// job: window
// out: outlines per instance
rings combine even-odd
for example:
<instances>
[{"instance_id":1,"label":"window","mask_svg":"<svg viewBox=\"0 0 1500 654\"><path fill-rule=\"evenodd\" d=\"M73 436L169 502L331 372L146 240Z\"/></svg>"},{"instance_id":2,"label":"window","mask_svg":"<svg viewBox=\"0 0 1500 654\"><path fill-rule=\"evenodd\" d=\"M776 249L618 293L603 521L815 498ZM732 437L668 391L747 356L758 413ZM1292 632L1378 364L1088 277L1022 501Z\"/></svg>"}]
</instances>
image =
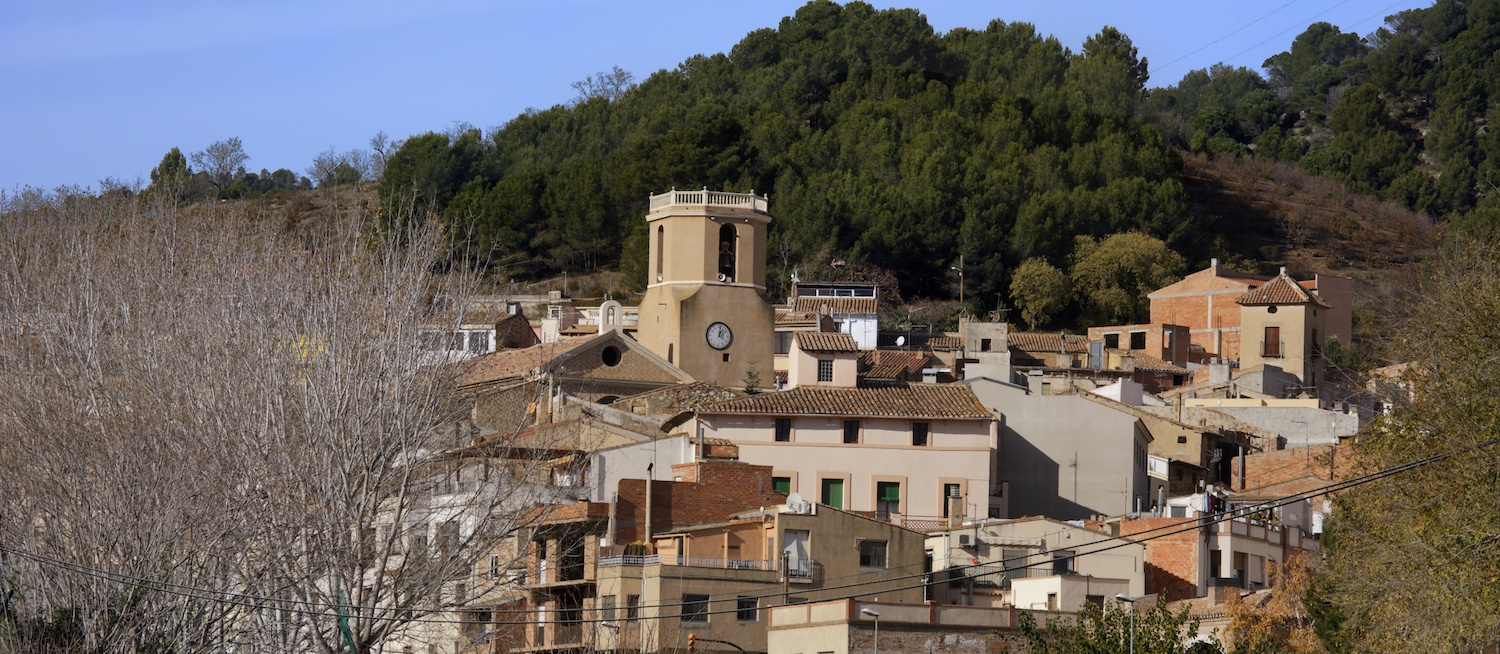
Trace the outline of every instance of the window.
<instances>
[{"instance_id":1,"label":"window","mask_svg":"<svg viewBox=\"0 0 1500 654\"><path fill-rule=\"evenodd\" d=\"M1130 332L1130 349L1135 350L1144 350L1146 347L1146 332Z\"/></svg>"},{"instance_id":2,"label":"window","mask_svg":"<svg viewBox=\"0 0 1500 654\"><path fill-rule=\"evenodd\" d=\"M772 486L774 491L789 495L791 492L791 482L790 477L772 477Z\"/></svg>"},{"instance_id":3,"label":"window","mask_svg":"<svg viewBox=\"0 0 1500 654\"><path fill-rule=\"evenodd\" d=\"M601 352L601 361L607 366L613 367L619 365L622 360L622 351L617 347L612 345L604 348Z\"/></svg>"},{"instance_id":4,"label":"window","mask_svg":"<svg viewBox=\"0 0 1500 654\"><path fill-rule=\"evenodd\" d=\"M450 520L445 522L439 527L437 537L439 554L443 556L448 556L454 554L457 550L459 538L459 522Z\"/></svg>"},{"instance_id":5,"label":"window","mask_svg":"<svg viewBox=\"0 0 1500 654\"><path fill-rule=\"evenodd\" d=\"M453 332L449 338L449 344L447 349L454 351L464 351L466 340L464 332Z\"/></svg>"},{"instance_id":6,"label":"window","mask_svg":"<svg viewBox=\"0 0 1500 654\"><path fill-rule=\"evenodd\" d=\"M660 282L663 278L664 239L664 226L658 226L655 252L656 256L655 265L656 281Z\"/></svg>"},{"instance_id":7,"label":"window","mask_svg":"<svg viewBox=\"0 0 1500 654\"><path fill-rule=\"evenodd\" d=\"M856 444L859 442L860 428L860 422L857 420L845 420L843 423L843 442L846 444Z\"/></svg>"},{"instance_id":8,"label":"window","mask_svg":"<svg viewBox=\"0 0 1500 654\"><path fill-rule=\"evenodd\" d=\"M1052 562L1053 563L1052 570L1055 575L1073 574L1073 565L1074 551L1054 551Z\"/></svg>"},{"instance_id":9,"label":"window","mask_svg":"<svg viewBox=\"0 0 1500 654\"><path fill-rule=\"evenodd\" d=\"M497 555L491 555L489 558L489 570L488 575L490 579L498 579L500 575L500 557Z\"/></svg>"},{"instance_id":10,"label":"window","mask_svg":"<svg viewBox=\"0 0 1500 654\"><path fill-rule=\"evenodd\" d=\"M818 359L817 381L825 383L834 381L834 365L832 360L828 359Z\"/></svg>"},{"instance_id":11,"label":"window","mask_svg":"<svg viewBox=\"0 0 1500 654\"><path fill-rule=\"evenodd\" d=\"M823 504L840 509L844 508L843 500L844 494L844 479L828 479L826 478L821 480L821 493L820 500Z\"/></svg>"},{"instance_id":12,"label":"window","mask_svg":"<svg viewBox=\"0 0 1500 654\"><path fill-rule=\"evenodd\" d=\"M709 621L708 613L709 595L699 594L684 594L682 598L681 623L700 623Z\"/></svg>"},{"instance_id":13,"label":"window","mask_svg":"<svg viewBox=\"0 0 1500 654\"><path fill-rule=\"evenodd\" d=\"M923 422L914 422L912 425L912 445L920 447L927 446L929 439L929 423Z\"/></svg>"},{"instance_id":14,"label":"window","mask_svg":"<svg viewBox=\"0 0 1500 654\"><path fill-rule=\"evenodd\" d=\"M790 442L792 430L792 420L789 418L775 418L774 439L777 442Z\"/></svg>"},{"instance_id":15,"label":"window","mask_svg":"<svg viewBox=\"0 0 1500 654\"><path fill-rule=\"evenodd\" d=\"M1102 609L1104 601L1104 595L1086 595L1085 602Z\"/></svg>"},{"instance_id":16,"label":"window","mask_svg":"<svg viewBox=\"0 0 1500 654\"><path fill-rule=\"evenodd\" d=\"M602 597L600 602L601 612L601 618L604 620L614 620L616 616L616 596L612 595Z\"/></svg>"},{"instance_id":17,"label":"window","mask_svg":"<svg viewBox=\"0 0 1500 654\"><path fill-rule=\"evenodd\" d=\"M747 622L756 621L758 616L758 599L755 597L746 597L742 596L737 598L737 606L736 617L738 621Z\"/></svg>"},{"instance_id":18,"label":"window","mask_svg":"<svg viewBox=\"0 0 1500 654\"><path fill-rule=\"evenodd\" d=\"M980 352L987 352L991 351L992 345L992 339L984 338L980 340Z\"/></svg>"},{"instance_id":19,"label":"window","mask_svg":"<svg viewBox=\"0 0 1500 654\"><path fill-rule=\"evenodd\" d=\"M775 334L775 354L789 354L790 348L792 337L792 333L788 332L779 332Z\"/></svg>"},{"instance_id":20,"label":"window","mask_svg":"<svg viewBox=\"0 0 1500 654\"><path fill-rule=\"evenodd\" d=\"M876 489L876 506L877 518L886 519L891 513L900 513L900 506L901 486L899 482L877 482Z\"/></svg>"},{"instance_id":21,"label":"window","mask_svg":"<svg viewBox=\"0 0 1500 654\"><path fill-rule=\"evenodd\" d=\"M887 541L863 540L859 542L859 565L863 567L884 568L886 565Z\"/></svg>"},{"instance_id":22,"label":"window","mask_svg":"<svg viewBox=\"0 0 1500 654\"><path fill-rule=\"evenodd\" d=\"M625 616L627 620L633 620L639 617L640 595L627 595Z\"/></svg>"},{"instance_id":23,"label":"window","mask_svg":"<svg viewBox=\"0 0 1500 654\"><path fill-rule=\"evenodd\" d=\"M1282 356L1282 346L1280 336L1280 330L1279 326L1266 326L1263 347L1263 356L1267 358L1278 358Z\"/></svg>"},{"instance_id":24,"label":"window","mask_svg":"<svg viewBox=\"0 0 1500 654\"><path fill-rule=\"evenodd\" d=\"M1057 593L1048 593L1046 602L1047 602L1047 611L1059 611L1059 601Z\"/></svg>"},{"instance_id":25,"label":"window","mask_svg":"<svg viewBox=\"0 0 1500 654\"><path fill-rule=\"evenodd\" d=\"M942 516L945 518L949 517L949 498L961 498L962 494L961 485L957 483L945 483L943 486L943 494L941 499L942 507Z\"/></svg>"},{"instance_id":26,"label":"window","mask_svg":"<svg viewBox=\"0 0 1500 654\"><path fill-rule=\"evenodd\" d=\"M1110 333L1104 335L1104 347L1112 349L1119 349L1120 333Z\"/></svg>"},{"instance_id":27,"label":"window","mask_svg":"<svg viewBox=\"0 0 1500 654\"><path fill-rule=\"evenodd\" d=\"M737 244L735 226L726 224L721 226L719 233L719 246L718 271L720 281L733 282L735 277L736 270L735 257Z\"/></svg>"},{"instance_id":28,"label":"window","mask_svg":"<svg viewBox=\"0 0 1500 654\"><path fill-rule=\"evenodd\" d=\"M490 334L487 332L471 332L468 336L468 347L469 351L479 353L487 353L490 349Z\"/></svg>"},{"instance_id":29,"label":"window","mask_svg":"<svg viewBox=\"0 0 1500 654\"><path fill-rule=\"evenodd\" d=\"M416 525L411 528L415 530L409 537L409 548L408 552L414 557L422 557L426 556L428 543L426 529L426 525Z\"/></svg>"}]
</instances>

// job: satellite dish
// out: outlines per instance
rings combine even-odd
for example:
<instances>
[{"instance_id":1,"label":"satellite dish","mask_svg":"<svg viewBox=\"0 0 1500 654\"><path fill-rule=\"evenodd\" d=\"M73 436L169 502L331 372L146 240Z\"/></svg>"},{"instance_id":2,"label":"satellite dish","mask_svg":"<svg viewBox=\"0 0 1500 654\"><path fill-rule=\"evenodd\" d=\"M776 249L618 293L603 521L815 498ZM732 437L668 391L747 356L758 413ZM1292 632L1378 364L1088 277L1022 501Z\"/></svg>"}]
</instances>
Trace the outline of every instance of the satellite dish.
<instances>
[{"instance_id":1,"label":"satellite dish","mask_svg":"<svg viewBox=\"0 0 1500 654\"><path fill-rule=\"evenodd\" d=\"M800 506L803 501L802 497L799 493L793 492L788 495L786 504L790 507L795 507Z\"/></svg>"},{"instance_id":2,"label":"satellite dish","mask_svg":"<svg viewBox=\"0 0 1500 654\"><path fill-rule=\"evenodd\" d=\"M895 341L896 347L903 347L906 342L906 336L898 336Z\"/></svg>"},{"instance_id":3,"label":"satellite dish","mask_svg":"<svg viewBox=\"0 0 1500 654\"><path fill-rule=\"evenodd\" d=\"M725 282L727 279L727 275L723 273L719 273L717 277L719 282Z\"/></svg>"}]
</instances>

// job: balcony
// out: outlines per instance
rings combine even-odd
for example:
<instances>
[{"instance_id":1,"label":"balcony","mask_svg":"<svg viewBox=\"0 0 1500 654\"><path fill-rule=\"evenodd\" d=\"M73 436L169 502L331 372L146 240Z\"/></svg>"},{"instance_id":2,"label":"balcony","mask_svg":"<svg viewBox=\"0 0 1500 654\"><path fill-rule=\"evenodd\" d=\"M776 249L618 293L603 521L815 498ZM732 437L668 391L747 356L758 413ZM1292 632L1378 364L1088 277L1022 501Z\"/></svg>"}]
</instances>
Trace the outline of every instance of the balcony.
<instances>
[{"instance_id":1,"label":"balcony","mask_svg":"<svg viewBox=\"0 0 1500 654\"><path fill-rule=\"evenodd\" d=\"M668 192L650 196L650 211L673 206L683 206L716 207L756 211L764 213L768 210L768 197L752 194L711 191L705 188L698 191L679 191L674 188Z\"/></svg>"},{"instance_id":2,"label":"balcony","mask_svg":"<svg viewBox=\"0 0 1500 654\"><path fill-rule=\"evenodd\" d=\"M1007 589L1011 588L1011 581L1015 579L1048 577L1063 574L1073 574L1055 572L1050 563L1028 567L1013 567L1008 569L1000 564L983 564L950 571L949 584L972 584L976 587L985 587Z\"/></svg>"},{"instance_id":3,"label":"balcony","mask_svg":"<svg viewBox=\"0 0 1500 654\"><path fill-rule=\"evenodd\" d=\"M598 566L637 566L658 564L740 570L752 570L775 571L777 567L775 561L702 557L687 557L655 554L630 556L626 555L606 556L599 559Z\"/></svg>"}]
</instances>

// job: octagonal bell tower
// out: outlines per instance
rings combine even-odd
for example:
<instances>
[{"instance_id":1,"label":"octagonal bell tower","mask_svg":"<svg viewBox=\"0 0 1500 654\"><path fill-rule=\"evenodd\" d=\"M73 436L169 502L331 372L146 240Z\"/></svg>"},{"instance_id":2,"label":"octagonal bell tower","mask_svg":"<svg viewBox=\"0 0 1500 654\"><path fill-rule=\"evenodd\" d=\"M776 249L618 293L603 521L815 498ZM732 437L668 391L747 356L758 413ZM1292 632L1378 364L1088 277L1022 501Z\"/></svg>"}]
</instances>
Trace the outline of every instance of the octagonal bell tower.
<instances>
[{"instance_id":1,"label":"octagonal bell tower","mask_svg":"<svg viewBox=\"0 0 1500 654\"><path fill-rule=\"evenodd\" d=\"M699 191L670 191L651 197L647 219L650 236L647 291L640 306L637 336L641 343L698 380L730 387L742 387L752 367L758 372L763 389L773 385L774 312L766 296L766 241L770 218L766 196L703 190Z\"/></svg>"}]
</instances>

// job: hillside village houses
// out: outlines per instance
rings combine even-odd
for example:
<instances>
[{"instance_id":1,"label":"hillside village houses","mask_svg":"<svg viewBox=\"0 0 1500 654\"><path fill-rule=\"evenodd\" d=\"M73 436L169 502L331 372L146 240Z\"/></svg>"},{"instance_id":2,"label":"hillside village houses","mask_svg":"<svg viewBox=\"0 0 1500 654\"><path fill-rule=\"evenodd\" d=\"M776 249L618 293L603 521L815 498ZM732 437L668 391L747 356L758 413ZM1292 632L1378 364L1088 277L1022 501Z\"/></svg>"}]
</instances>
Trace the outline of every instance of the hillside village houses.
<instances>
[{"instance_id":1,"label":"hillside village houses","mask_svg":"<svg viewBox=\"0 0 1500 654\"><path fill-rule=\"evenodd\" d=\"M653 194L646 214L648 286L638 306L548 297L487 299L489 334L465 319L438 357L463 367L457 390L470 412L450 457L464 462L465 484L485 484L488 469L523 476L532 488L528 518L497 550L472 552L472 574L451 582L444 605L462 623L387 642L387 651L681 651L693 633L702 649L787 652L788 637L851 638L865 628L863 607L896 617L902 631L963 639L1015 629L1017 611L1034 611L1042 623L1121 595L1211 599L1213 589L1263 587L1269 564L1317 547L1321 502L1228 519L1221 506L1275 499L1277 487L1246 488L1247 470L1285 446L1334 447L1358 427L1358 415L1331 409L1323 396L1325 344L1349 341L1352 281L1321 275L1310 282L1232 272L1217 264L1151 294L1150 323L1090 329L1087 334L1014 332L1003 323L962 319L955 334L881 334L878 286L798 280L786 305L773 305L765 283L770 201L761 195L703 190ZM1164 524L1183 526L1168 538L1154 529ZM446 523L419 527L438 539Z\"/></svg>"}]
</instances>

